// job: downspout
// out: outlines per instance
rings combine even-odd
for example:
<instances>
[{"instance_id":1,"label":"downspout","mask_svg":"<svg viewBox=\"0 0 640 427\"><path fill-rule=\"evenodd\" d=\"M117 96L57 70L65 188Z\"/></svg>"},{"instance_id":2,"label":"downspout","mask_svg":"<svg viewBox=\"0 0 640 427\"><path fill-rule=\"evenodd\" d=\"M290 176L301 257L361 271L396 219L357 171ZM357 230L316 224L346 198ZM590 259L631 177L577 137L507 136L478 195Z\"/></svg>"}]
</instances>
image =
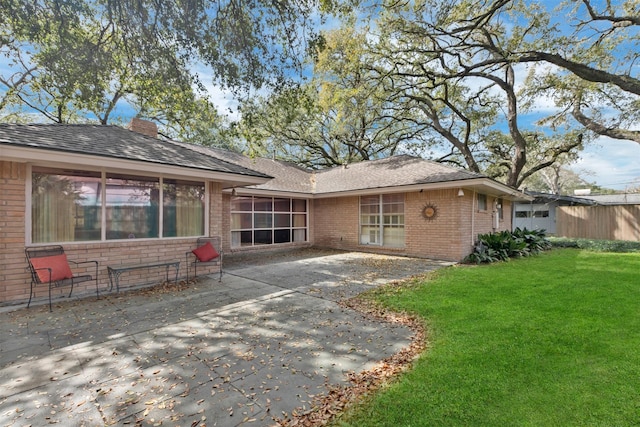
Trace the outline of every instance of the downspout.
<instances>
[{"instance_id":1,"label":"downspout","mask_svg":"<svg viewBox=\"0 0 640 427\"><path fill-rule=\"evenodd\" d=\"M530 203L530 212L529 210L530 218L530 225L529 229L532 230L533 230L533 200L531 200Z\"/></svg>"},{"instance_id":2,"label":"downspout","mask_svg":"<svg viewBox=\"0 0 640 427\"><path fill-rule=\"evenodd\" d=\"M513 200L511 202L511 231L514 231L515 227L514 228L515 223L516 213L516 202L517 201Z\"/></svg>"},{"instance_id":3,"label":"downspout","mask_svg":"<svg viewBox=\"0 0 640 427\"><path fill-rule=\"evenodd\" d=\"M472 200L471 219L471 247L473 248L475 244L475 202L477 198L476 195L476 190L474 189L472 196Z\"/></svg>"}]
</instances>

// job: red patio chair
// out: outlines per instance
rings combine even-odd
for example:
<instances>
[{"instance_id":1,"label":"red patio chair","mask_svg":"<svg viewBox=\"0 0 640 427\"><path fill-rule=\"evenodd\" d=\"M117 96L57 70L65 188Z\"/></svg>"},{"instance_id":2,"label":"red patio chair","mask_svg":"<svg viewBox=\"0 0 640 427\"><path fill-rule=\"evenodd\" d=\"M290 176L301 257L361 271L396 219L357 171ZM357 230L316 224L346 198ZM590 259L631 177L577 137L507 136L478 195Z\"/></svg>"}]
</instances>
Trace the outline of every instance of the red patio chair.
<instances>
[{"instance_id":1,"label":"red patio chair","mask_svg":"<svg viewBox=\"0 0 640 427\"><path fill-rule=\"evenodd\" d=\"M198 265L217 265L219 268L219 281L221 281L223 273L222 263L223 259L223 252L221 246L221 239L218 235L211 237L202 237L197 239L196 248L186 253L187 281L189 280L189 276L190 266L193 266L194 278L196 278Z\"/></svg>"},{"instance_id":2,"label":"red patio chair","mask_svg":"<svg viewBox=\"0 0 640 427\"><path fill-rule=\"evenodd\" d=\"M72 295L74 284L88 281L95 280L97 297L99 298L98 281L98 261L93 260L78 262L68 260L62 246L58 245L52 245L46 246L26 248L25 252L31 276L31 284L29 301L27 307L29 307L34 293L34 286L40 284L47 284L49 288L49 307L52 312L51 292L54 287L71 286L69 297ZM73 264L76 268L82 265L91 265L95 266L95 274L82 274L78 275L74 274L70 267L69 263Z\"/></svg>"}]
</instances>

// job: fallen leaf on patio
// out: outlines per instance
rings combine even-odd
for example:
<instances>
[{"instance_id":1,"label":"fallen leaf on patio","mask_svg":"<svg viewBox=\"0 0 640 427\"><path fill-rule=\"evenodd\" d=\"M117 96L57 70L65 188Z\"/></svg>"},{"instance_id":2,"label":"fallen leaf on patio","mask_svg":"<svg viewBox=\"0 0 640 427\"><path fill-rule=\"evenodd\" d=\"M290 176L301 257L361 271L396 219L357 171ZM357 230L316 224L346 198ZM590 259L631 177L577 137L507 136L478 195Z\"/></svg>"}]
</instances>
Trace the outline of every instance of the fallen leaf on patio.
<instances>
[{"instance_id":1,"label":"fallen leaf on patio","mask_svg":"<svg viewBox=\"0 0 640 427\"><path fill-rule=\"evenodd\" d=\"M399 352L380 362L370 370L357 373L352 372L347 375L352 385L332 387L326 395L314 396L312 408L306 411L303 407L293 411L290 418L285 412L282 418L276 420L278 425L284 427L291 427L295 426L312 427L324 425L347 407L366 394L380 387L391 378L407 368L426 347L426 335L423 324L418 320L407 315L389 312L362 299L356 297L343 303L347 307L358 311L368 316L389 322L402 324L411 328L414 332L411 344Z\"/></svg>"}]
</instances>

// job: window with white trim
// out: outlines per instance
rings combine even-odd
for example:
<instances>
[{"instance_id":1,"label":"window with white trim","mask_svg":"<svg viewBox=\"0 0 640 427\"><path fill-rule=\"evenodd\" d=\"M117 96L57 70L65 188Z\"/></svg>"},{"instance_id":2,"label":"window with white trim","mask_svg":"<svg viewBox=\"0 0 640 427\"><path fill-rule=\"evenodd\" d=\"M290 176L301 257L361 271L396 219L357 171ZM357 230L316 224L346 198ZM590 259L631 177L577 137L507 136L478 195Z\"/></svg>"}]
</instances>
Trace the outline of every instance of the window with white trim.
<instances>
[{"instance_id":1,"label":"window with white trim","mask_svg":"<svg viewBox=\"0 0 640 427\"><path fill-rule=\"evenodd\" d=\"M377 245L391 247L404 247L405 243L404 224L404 194L386 194L388 195L360 196L360 244Z\"/></svg>"},{"instance_id":2,"label":"window with white trim","mask_svg":"<svg viewBox=\"0 0 640 427\"><path fill-rule=\"evenodd\" d=\"M236 247L266 245L308 241L308 220L307 201L302 199L250 196L231 196L231 235L232 247Z\"/></svg>"},{"instance_id":3,"label":"window with white trim","mask_svg":"<svg viewBox=\"0 0 640 427\"><path fill-rule=\"evenodd\" d=\"M91 241L137 238L182 237L204 235L205 214L205 183L153 177L106 173L77 170L64 170L34 167L31 176L31 243Z\"/></svg>"},{"instance_id":4,"label":"window with white trim","mask_svg":"<svg viewBox=\"0 0 640 427\"><path fill-rule=\"evenodd\" d=\"M487 209L487 196L484 194L477 193L477 201L478 211L486 211Z\"/></svg>"}]
</instances>

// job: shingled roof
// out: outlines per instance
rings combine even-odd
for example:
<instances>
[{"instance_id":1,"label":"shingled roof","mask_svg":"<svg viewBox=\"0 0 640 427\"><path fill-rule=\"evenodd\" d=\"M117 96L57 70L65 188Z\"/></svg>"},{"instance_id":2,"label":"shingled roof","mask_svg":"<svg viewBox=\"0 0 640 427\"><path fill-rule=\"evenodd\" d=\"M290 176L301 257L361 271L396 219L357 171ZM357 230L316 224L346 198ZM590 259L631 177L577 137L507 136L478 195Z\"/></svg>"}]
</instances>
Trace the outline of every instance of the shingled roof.
<instances>
[{"instance_id":1,"label":"shingled roof","mask_svg":"<svg viewBox=\"0 0 640 427\"><path fill-rule=\"evenodd\" d=\"M417 157L406 155L400 155L378 160L364 161L341 167L336 167L315 171L304 169L292 163L258 157L252 158L228 150L198 146L193 148L209 155L259 171L274 178L265 183L248 187L254 189L303 193L316 195L372 189L381 189L393 187L467 180L486 177L480 174L474 173ZM177 143L184 146L189 144Z\"/></svg>"},{"instance_id":2,"label":"shingled roof","mask_svg":"<svg viewBox=\"0 0 640 427\"><path fill-rule=\"evenodd\" d=\"M258 171L273 178L262 185L252 186L248 188L258 188L264 190L278 191L309 194L313 193L312 178L311 172L296 165L288 162L258 157L253 158L231 151L223 149L199 146L172 141L172 143L181 146L185 146L197 151L246 168Z\"/></svg>"},{"instance_id":3,"label":"shingled roof","mask_svg":"<svg viewBox=\"0 0 640 427\"><path fill-rule=\"evenodd\" d=\"M383 159L356 163L342 167L337 167L316 172L316 187L315 192L319 194L370 189L381 189L393 187L467 180L486 177L482 175L444 165L439 163L408 155L399 155Z\"/></svg>"},{"instance_id":4,"label":"shingled roof","mask_svg":"<svg viewBox=\"0 0 640 427\"><path fill-rule=\"evenodd\" d=\"M195 169L264 178L269 178L269 176L251 169L190 149L187 145L179 147L166 141L140 134L117 126L107 125L67 124L0 124L0 144L58 151L59 152L76 153L117 159L130 160Z\"/></svg>"},{"instance_id":5,"label":"shingled roof","mask_svg":"<svg viewBox=\"0 0 640 427\"><path fill-rule=\"evenodd\" d=\"M364 161L341 167L335 167L317 171L308 170L291 163L265 158L251 158L228 150L198 146L192 148L212 156L259 171L274 178L262 184L247 186L247 189L301 193L319 196L345 192L392 189L399 187L455 182L459 185L468 180L483 180L494 181L481 174L467 171L409 155L399 155L377 160ZM500 187L504 184L494 183ZM189 145L182 143L175 143L181 145Z\"/></svg>"},{"instance_id":6,"label":"shingled roof","mask_svg":"<svg viewBox=\"0 0 640 427\"><path fill-rule=\"evenodd\" d=\"M227 173L231 176L246 176L241 179L224 179L226 188L235 187L256 191L295 193L328 198L335 194L368 191L390 191L402 187L431 187L437 184L463 186L467 183L473 188L521 197L521 193L482 175L409 155L401 155L317 171L308 170L287 162L264 158L253 158L227 150L168 140L162 140L115 126L62 124L0 124L0 151L4 145L42 149L116 159L131 160L218 173Z\"/></svg>"}]
</instances>

